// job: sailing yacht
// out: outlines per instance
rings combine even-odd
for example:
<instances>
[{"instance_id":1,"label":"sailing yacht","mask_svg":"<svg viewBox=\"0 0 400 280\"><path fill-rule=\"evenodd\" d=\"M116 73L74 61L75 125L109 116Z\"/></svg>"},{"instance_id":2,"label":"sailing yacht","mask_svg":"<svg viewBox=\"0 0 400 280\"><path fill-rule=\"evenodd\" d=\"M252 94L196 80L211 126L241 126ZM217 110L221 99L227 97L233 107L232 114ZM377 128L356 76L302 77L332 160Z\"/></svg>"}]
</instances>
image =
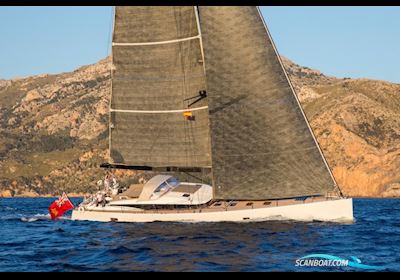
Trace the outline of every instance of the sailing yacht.
<instances>
[{"instance_id":1,"label":"sailing yacht","mask_svg":"<svg viewBox=\"0 0 400 280\"><path fill-rule=\"evenodd\" d=\"M131 222L171 221L186 222L258 221L269 220L334 221L347 222L353 220L352 199L343 197L320 148L283 66L279 55L258 7L232 6L127 7L114 8L112 55L112 84L110 108L109 139L110 162L103 164L104 168L141 170L156 175L145 183L133 185L126 191L113 195L106 204L84 203L73 211L72 220Z\"/></svg>"}]
</instances>

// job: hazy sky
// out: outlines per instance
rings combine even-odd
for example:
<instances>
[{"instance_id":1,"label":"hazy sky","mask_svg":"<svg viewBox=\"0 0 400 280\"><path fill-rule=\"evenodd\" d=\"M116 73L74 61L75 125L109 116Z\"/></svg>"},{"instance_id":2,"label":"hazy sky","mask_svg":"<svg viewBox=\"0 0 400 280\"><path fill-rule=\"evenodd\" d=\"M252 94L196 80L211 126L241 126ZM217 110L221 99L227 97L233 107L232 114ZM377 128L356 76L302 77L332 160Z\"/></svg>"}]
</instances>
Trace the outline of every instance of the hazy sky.
<instances>
[{"instance_id":1,"label":"hazy sky","mask_svg":"<svg viewBox=\"0 0 400 280\"><path fill-rule=\"evenodd\" d=\"M400 7L262 7L262 11L280 53L299 64L320 70L327 75L343 77L380 79L400 83ZM0 7L0 78L5 79L47 73L55 73L71 71L80 66L96 62L106 56L110 50L110 40L112 17L112 7Z\"/></svg>"}]
</instances>

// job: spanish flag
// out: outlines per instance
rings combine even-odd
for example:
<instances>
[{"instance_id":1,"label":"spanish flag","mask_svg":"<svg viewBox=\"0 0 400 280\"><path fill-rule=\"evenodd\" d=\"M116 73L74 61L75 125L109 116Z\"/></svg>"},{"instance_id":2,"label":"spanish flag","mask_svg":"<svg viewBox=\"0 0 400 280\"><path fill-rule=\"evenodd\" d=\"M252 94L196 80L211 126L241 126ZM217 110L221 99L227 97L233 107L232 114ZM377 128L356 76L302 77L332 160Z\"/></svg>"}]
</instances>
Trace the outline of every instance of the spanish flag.
<instances>
[{"instance_id":1,"label":"spanish flag","mask_svg":"<svg viewBox=\"0 0 400 280\"><path fill-rule=\"evenodd\" d=\"M187 120L195 120L195 118L192 112L190 111L186 111L182 113L184 114L183 115L186 119Z\"/></svg>"}]
</instances>

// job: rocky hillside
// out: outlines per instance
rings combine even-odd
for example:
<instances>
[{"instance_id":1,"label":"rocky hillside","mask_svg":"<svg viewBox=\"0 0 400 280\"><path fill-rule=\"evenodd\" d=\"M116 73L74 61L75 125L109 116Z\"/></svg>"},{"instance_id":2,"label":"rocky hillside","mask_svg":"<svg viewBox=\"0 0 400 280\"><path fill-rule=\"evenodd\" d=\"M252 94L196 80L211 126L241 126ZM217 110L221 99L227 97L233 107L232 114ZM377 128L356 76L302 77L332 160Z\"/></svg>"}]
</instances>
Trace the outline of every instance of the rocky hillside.
<instances>
[{"instance_id":1,"label":"rocky hillside","mask_svg":"<svg viewBox=\"0 0 400 280\"><path fill-rule=\"evenodd\" d=\"M108 106L110 83L109 60L105 59L96 64L80 68L73 72L56 75L43 75L14 80L0 80L0 196L29 196L58 194L63 191L78 194L96 189L96 181L104 177L104 170L98 168L100 163L106 161L107 153L107 138ZM318 71L297 65L284 58L284 63L322 148L337 180L344 193L351 196L400 196L400 148L400 85L380 81L340 79L326 76ZM117 175L126 186L136 181L138 174L131 171L118 171Z\"/></svg>"},{"instance_id":2,"label":"rocky hillside","mask_svg":"<svg viewBox=\"0 0 400 280\"><path fill-rule=\"evenodd\" d=\"M400 135L400 85L381 81L361 79L356 80L327 77L316 71L297 66L294 67L292 62L285 60L286 67L293 81L297 88L298 94L313 129L336 179L344 192L350 196L370 196L381 197L400 196Z\"/></svg>"},{"instance_id":3,"label":"rocky hillside","mask_svg":"<svg viewBox=\"0 0 400 280\"><path fill-rule=\"evenodd\" d=\"M105 59L93 65L83 67L71 73L65 73L57 75L43 75L9 81L0 81L0 189L3 196L31 196L51 194L58 194L62 191L73 193L82 193L94 189L96 181L104 176L104 170L98 168L99 164L105 161L107 144L108 101L109 97L110 81L109 60Z\"/></svg>"}]
</instances>

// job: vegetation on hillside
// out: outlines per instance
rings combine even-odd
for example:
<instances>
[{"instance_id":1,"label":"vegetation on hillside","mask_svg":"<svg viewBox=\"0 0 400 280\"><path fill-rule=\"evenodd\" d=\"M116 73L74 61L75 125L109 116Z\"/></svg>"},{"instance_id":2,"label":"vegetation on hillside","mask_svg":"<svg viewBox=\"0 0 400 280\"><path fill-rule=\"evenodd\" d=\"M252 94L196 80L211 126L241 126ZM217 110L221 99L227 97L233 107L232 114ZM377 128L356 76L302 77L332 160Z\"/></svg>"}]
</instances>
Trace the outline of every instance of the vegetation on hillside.
<instances>
[{"instance_id":1,"label":"vegetation on hillside","mask_svg":"<svg viewBox=\"0 0 400 280\"><path fill-rule=\"evenodd\" d=\"M105 171L99 168L100 163L107 161L108 129L108 108L110 84L109 59L104 59L96 64L82 67L73 72L56 75L43 75L8 81L0 80L0 196L19 196L58 195L63 191L80 194L95 190L97 181L104 177ZM382 81L341 79L326 76L318 71L298 65L283 57L284 64L322 149L343 192L352 196L400 196L400 190L400 143L400 85ZM128 185L137 182L139 174L131 171L115 171L122 184Z\"/></svg>"}]
</instances>

